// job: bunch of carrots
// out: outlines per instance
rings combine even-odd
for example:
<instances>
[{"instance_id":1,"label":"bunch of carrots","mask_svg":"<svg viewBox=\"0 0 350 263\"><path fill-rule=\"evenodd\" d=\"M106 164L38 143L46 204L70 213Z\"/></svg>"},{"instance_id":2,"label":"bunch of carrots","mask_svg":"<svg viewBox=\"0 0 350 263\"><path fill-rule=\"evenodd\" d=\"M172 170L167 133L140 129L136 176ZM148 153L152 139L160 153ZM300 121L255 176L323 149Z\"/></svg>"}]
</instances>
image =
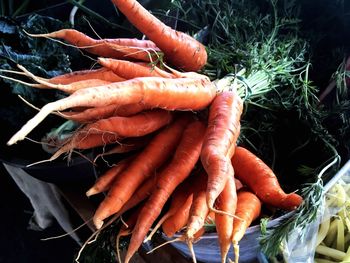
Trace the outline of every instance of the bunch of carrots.
<instances>
[{"instance_id":1,"label":"bunch of carrots","mask_svg":"<svg viewBox=\"0 0 350 263\"><path fill-rule=\"evenodd\" d=\"M153 16L135 0L112 0L116 6L136 28L146 35L149 40L127 39L93 39L76 30L66 29L50 33L30 36L60 39L91 54L97 55L100 68L93 70L83 70L47 79L36 76L19 65L21 71L9 72L27 76L37 83L20 82L33 87L44 89L57 89L67 93L67 97L47 104L8 141L9 146L24 138L52 112L82 125L68 138L61 142L60 148L49 160L53 160L63 154L79 150L114 144L114 148L104 154L135 152L131 156L117 163L103 174L87 192L87 196L108 192L98 207L92 220L99 232L119 216L128 215L125 226L121 228L117 238L132 234L124 262L129 262L144 240L149 240L160 226L168 237L172 237L177 231L184 229L182 236L175 241L186 241L194 256L192 244L203 235L205 222L215 222L223 263L232 243L235 249L235 261L238 262L238 244L248 227L260 214L262 203L281 209L292 210L301 204L302 198L295 193L287 194L282 190L274 173L263 161L245 148L237 146L240 129L240 121L243 109L243 101L234 89L219 87L206 76L197 72L206 64L207 56L205 47L187 34L172 29ZM204 117L197 112L206 109L210 112ZM161 214L163 214L150 234L146 236Z\"/></svg>"}]
</instances>

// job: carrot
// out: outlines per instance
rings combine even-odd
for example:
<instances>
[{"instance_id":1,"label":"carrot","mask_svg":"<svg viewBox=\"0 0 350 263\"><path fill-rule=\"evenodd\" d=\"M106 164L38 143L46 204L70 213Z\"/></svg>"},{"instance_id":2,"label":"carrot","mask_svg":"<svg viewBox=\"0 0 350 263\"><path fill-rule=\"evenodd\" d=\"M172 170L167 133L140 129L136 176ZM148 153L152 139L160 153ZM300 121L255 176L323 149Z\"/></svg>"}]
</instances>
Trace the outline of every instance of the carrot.
<instances>
[{"instance_id":1,"label":"carrot","mask_svg":"<svg viewBox=\"0 0 350 263\"><path fill-rule=\"evenodd\" d=\"M232 163L236 173L236 177L244 184L255 193L262 202L275 207L287 210L292 210L298 207L302 202L302 197L295 193L286 194L282 189L274 172L260 159L254 154L248 150L242 147L237 147L234 155L232 159Z\"/></svg>"},{"instance_id":2,"label":"carrot","mask_svg":"<svg viewBox=\"0 0 350 263\"><path fill-rule=\"evenodd\" d=\"M99 79L110 82L117 82L125 80L121 77L117 75L111 70L107 68L101 67L102 68L88 70L74 71L70 73L59 75L49 79L47 79L41 78L44 80L53 84L70 84L73 82L75 82L90 79Z\"/></svg>"},{"instance_id":3,"label":"carrot","mask_svg":"<svg viewBox=\"0 0 350 263\"><path fill-rule=\"evenodd\" d=\"M187 198L187 199L176 211L173 215L169 217L163 222L162 227L163 232L169 237L170 237L174 236L176 232L180 231L186 225L188 221L190 210L193 199L193 194Z\"/></svg>"},{"instance_id":4,"label":"carrot","mask_svg":"<svg viewBox=\"0 0 350 263\"><path fill-rule=\"evenodd\" d=\"M104 57L119 58L129 59L133 59L145 61L151 61L147 52L151 51L155 52L160 51L153 42L147 40L125 39L106 39L97 40L92 38L88 36L83 33L73 29L63 29L57 31L45 34L32 34L26 33L30 36L35 37L56 38L61 39L76 47L83 49L92 54Z\"/></svg>"},{"instance_id":5,"label":"carrot","mask_svg":"<svg viewBox=\"0 0 350 263\"><path fill-rule=\"evenodd\" d=\"M42 85L36 87L43 88L48 89L48 88L52 89L56 89L60 90L69 94L71 94L78 90L87 88L110 84L111 82L99 79L90 79L86 80L83 80L62 85L63 84L52 84L48 82L46 84L45 82L40 80L40 82L38 82Z\"/></svg>"},{"instance_id":6,"label":"carrot","mask_svg":"<svg viewBox=\"0 0 350 263\"><path fill-rule=\"evenodd\" d=\"M141 209L141 207L139 207L133 211L132 212L128 217L127 221L121 226L116 238L116 247L118 262L122 263L119 249L119 241L121 237L130 235L135 224L136 224L137 218Z\"/></svg>"},{"instance_id":7,"label":"carrot","mask_svg":"<svg viewBox=\"0 0 350 263\"><path fill-rule=\"evenodd\" d=\"M150 107L141 103L131 103L133 104L121 105L117 105L113 104L99 107L89 108L81 112L60 112L59 115L66 119L72 120L81 123L87 123L114 116L128 117L150 108Z\"/></svg>"},{"instance_id":8,"label":"carrot","mask_svg":"<svg viewBox=\"0 0 350 263\"><path fill-rule=\"evenodd\" d=\"M14 81L31 87L42 89L55 89L60 90L69 94L71 94L78 90L83 89L90 87L94 87L103 85L107 85L111 83L111 82L99 79L90 79L82 80L70 83L71 84L53 84L46 80L37 76L36 76L30 72L22 66L18 66L25 74L25 75L31 78L40 84L30 83L28 83L17 79L5 76L0 75L0 77Z\"/></svg>"},{"instance_id":9,"label":"carrot","mask_svg":"<svg viewBox=\"0 0 350 263\"><path fill-rule=\"evenodd\" d=\"M76 132L76 137L79 138L87 134L91 134L108 133L114 133L120 137L140 137L151 133L170 123L173 119L173 115L171 112L159 109L154 109L156 110L145 111L135 115L128 117L122 117L116 116L105 119L99 120L93 123L85 125L84 127Z\"/></svg>"},{"instance_id":10,"label":"carrot","mask_svg":"<svg viewBox=\"0 0 350 263\"><path fill-rule=\"evenodd\" d=\"M134 253L136 252L151 226L160 213L164 205L172 193L179 184L187 178L197 162L198 161L205 131L205 125L199 121L196 121L189 124L186 128L182 136L181 140L171 161L167 167L162 172L159 176L156 188L144 206L141 211L133 232L126 255L125 262L129 262Z\"/></svg>"},{"instance_id":11,"label":"carrot","mask_svg":"<svg viewBox=\"0 0 350 263\"><path fill-rule=\"evenodd\" d=\"M234 218L232 216L215 213L215 218L216 228L220 247L221 257L221 262L224 263L226 262L226 258L230 248ZM234 179L233 173L233 169L232 169L228 177L226 184L223 190L216 201L216 205L218 210L226 212L226 213L234 215L236 210L237 201L237 197Z\"/></svg>"},{"instance_id":12,"label":"carrot","mask_svg":"<svg viewBox=\"0 0 350 263\"><path fill-rule=\"evenodd\" d=\"M73 140L70 138L64 140L63 146L58 149L50 158L48 161L52 161L56 159L60 156L65 153L69 153L69 154L75 150L84 150L91 149L95 147L105 146L111 144L117 143L118 141L122 139L122 137L120 137L116 134L112 133L106 133L108 132L104 133L95 133L85 134L84 136L80 136L80 137Z\"/></svg>"},{"instance_id":13,"label":"carrot","mask_svg":"<svg viewBox=\"0 0 350 263\"><path fill-rule=\"evenodd\" d=\"M138 187L130 198L123 206L119 211L118 214L122 214L130 209L134 207L151 195L154 190L156 186L156 183L159 177L159 173L158 171L149 177Z\"/></svg>"},{"instance_id":14,"label":"carrot","mask_svg":"<svg viewBox=\"0 0 350 263\"><path fill-rule=\"evenodd\" d=\"M134 26L144 34L151 40L164 52L166 60L175 66L186 71L198 71L206 64L207 58L207 54L204 46L193 38L182 32L176 31L167 26L155 17L143 7L140 3L135 0L112 0L112 1Z\"/></svg>"},{"instance_id":15,"label":"carrot","mask_svg":"<svg viewBox=\"0 0 350 263\"><path fill-rule=\"evenodd\" d=\"M193 195L191 185L194 182L191 180L185 180L185 182L184 182L177 187L172 195L169 209L168 210L161 218L158 222L153 228L151 232L144 241L144 242L149 241L160 227L164 225L164 224L168 219L172 217L181 210L184 205L192 202L192 197Z\"/></svg>"},{"instance_id":16,"label":"carrot","mask_svg":"<svg viewBox=\"0 0 350 263\"><path fill-rule=\"evenodd\" d=\"M11 145L24 138L33 129L51 113L55 111L61 111L69 108L81 106L90 107L98 107L113 104L123 105L142 102L151 107L156 107L171 110L198 110L204 108L210 104L214 97L216 92L215 86L208 78L198 79L188 79L184 78L174 79L169 79L153 77L138 78L121 82L114 83L104 86L95 87L79 90L67 97L47 104L39 111L35 117L30 120L9 140L7 144Z\"/></svg>"},{"instance_id":17,"label":"carrot","mask_svg":"<svg viewBox=\"0 0 350 263\"><path fill-rule=\"evenodd\" d=\"M237 179L235 177L235 181L236 189L237 191L241 189L242 187L243 189L243 184Z\"/></svg>"},{"instance_id":18,"label":"carrot","mask_svg":"<svg viewBox=\"0 0 350 263\"><path fill-rule=\"evenodd\" d=\"M133 161L129 166L114 182L107 196L100 204L95 213L93 220L94 223L97 228L101 227L104 219L115 213L117 213L132 195L137 188L141 185L144 180L148 177L167 160L174 150L180 138L183 131L183 126L190 120L186 117L180 119L159 133L137 157Z\"/></svg>"},{"instance_id":19,"label":"carrot","mask_svg":"<svg viewBox=\"0 0 350 263\"><path fill-rule=\"evenodd\" d=\"M199 172L199 177L196 181L194 187L194 192L193 201L190 210L189 218L187 224L187 228L185 232L186 240L189 242L193 242L194 236L200 229L204 226L206 218L209 213L209 209L206 202L206 192L207 174L203 171Z\"/></svg>"},{"instance_id":20,"label":"carrot","mask_svg":"<svg viewBox=\"0 0 350 263\"><path fill-rule=\"evenodd\" d=\"M158 68L158 67L147 64L142 63L142 64L129 61L113 59L109 58L98 58L98 63L103 66L112 70L116 74L120 76L125 79L131 79L139 77L158 77L171 78L175 77L172 74Z\"/></svg>"},{"instance_id":21,"label":"carrot","mask_svg":"<svg viewBox=\"0 0 350 263\"><path fill-rule=\"evenodd\" d=\"M113 181L127 166L132 160L131 156L128 158L124 159L109 169L97 179L93 186L86 192L86 196L90 197L89 196L104 192L105 191L109 190L110 186L111 186Z\"/></svg>"},{"instance_id":22,"label":"carrot","mask_svg":"<svg viewBox=\"0 0 350 263\"><path fill-rule=\"evenodd\" d=\"M235 263L239 263L239 248L238 243L243 237L247 229L254 220L260 215L261 209L261 202L256 195L246 190L243 189L238 192L237 197L237 206L235 215L240 219L234 220L233 224L232 237L232 241L234 249L235 259Z\"/></svg>"},{"instance_id":23,"label":"carrot","mask_svg":"<svg viewBox=\"0 0 350 263\"><path fill-rule=\"evenodd\" d=\"M240 119L243 106L242 101L236 92L228 92L230 91L220 93L216 96L210 107L208 125L201 155L202 164L208 174L207 193L207 203L210 210L214 210L214 203L216 199L223 190L232 168L230 159L234 151L240 130Z\"/></svg>"},{"instance_id":24,"label":"carrot","mask_svg":"<svg viewBox=\"0 0 350 263\"><path fill-rule=\"evenodd\" d=\"M94 163L98 158L102 157L115 154L127 153L138 150L145 147L150 141L154 136L154 134L152 134L141 137L126 138L118 143L117 145L107 151L104 151L96 156L94 160Z\"/></svg>"}]
</instances>

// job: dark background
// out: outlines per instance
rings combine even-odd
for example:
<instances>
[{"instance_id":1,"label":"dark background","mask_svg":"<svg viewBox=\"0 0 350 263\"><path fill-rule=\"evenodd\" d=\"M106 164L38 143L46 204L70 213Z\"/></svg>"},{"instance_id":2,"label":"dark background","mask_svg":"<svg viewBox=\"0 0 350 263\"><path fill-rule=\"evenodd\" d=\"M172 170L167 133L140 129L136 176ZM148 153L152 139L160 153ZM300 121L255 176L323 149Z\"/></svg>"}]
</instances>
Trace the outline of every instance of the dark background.
<instances>
[{"instance_id":1,"label":"dark background","mask_svg":"<svg viewBox=\"0 0 350 263\"><path fill-rule=\"evenodd\" d=\"M59 263L73 262L74 255L78 248L77 243L69 237L64 237L59 239L47 241L41 241L39 239L63 234L64 232L56 222L49 228L43 231L34 231L28 229L28 223L33 213L33 209L27 197L20 190L2 165L0 165L0 209L1 213L0 222L1 227L0 242L0 263L37 263L46 262ZM72 211L72 220L80 221Z\"/></svg>"}]
</instances>

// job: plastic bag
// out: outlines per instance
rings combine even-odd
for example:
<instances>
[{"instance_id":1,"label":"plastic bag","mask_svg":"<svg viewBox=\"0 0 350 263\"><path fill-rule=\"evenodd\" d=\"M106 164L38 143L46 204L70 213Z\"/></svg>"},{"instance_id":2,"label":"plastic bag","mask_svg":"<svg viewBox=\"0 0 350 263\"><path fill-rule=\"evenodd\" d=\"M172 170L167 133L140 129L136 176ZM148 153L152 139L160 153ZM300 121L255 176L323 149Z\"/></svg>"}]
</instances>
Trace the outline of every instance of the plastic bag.
<instances>
[{"instance_id":1,"label":"plastic bag","mask_svg":"<svg viewBox=\"0 0 350 263\"><path fill-rule=\"evenodd\" d=\"M338 212L344 208L346 195L343 193L338 193L339 189L347 189L348 199L350 196L350 161L348 161L338 173L334 176L332 180L327 183L324 188L324 199L322 207L319 211L316 220L305 229L295 229L290 235L283 245L283 255L286 263L309 263L316 262L314 258L320 256L316 252L316 248L320 243L322 241L317 240L320 226L322 223L326 223L331 219L338 217ZM346 246L340 255L340 256L346 253L348 248ZM350 229L347 229L344 223L345 228L343 233L350 232ZM327 243L320 246L328 247ZM340 259L333 262L338 262L342 260ZM342 198L338 198L338 196L342 196ZM339 200L343 198L345 200Z\"/></svg>"}]
</instances>

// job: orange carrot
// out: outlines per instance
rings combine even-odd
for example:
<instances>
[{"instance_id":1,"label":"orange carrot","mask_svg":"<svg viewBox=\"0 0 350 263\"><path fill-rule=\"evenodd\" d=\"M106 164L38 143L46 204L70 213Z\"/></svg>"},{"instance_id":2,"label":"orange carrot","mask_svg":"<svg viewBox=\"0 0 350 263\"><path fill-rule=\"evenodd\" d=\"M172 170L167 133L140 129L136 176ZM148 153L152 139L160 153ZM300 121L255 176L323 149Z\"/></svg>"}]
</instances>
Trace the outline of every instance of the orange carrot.
<instances>
[{"instance_id":1,"label":"orange carrot","mask_svg":"<svg viewBox=\"0 0 350 263\"><path fill-rule=\"evenodd\" d=\"M206 202L206 192L207 174L203 171L199 172L199 177L196 181L194 187L194 193L193 200L190 211L189 219L187 223L187 228L185 232L186 240L189 242L193 242L195 233L196 233L204 226L206 218L209 212L209 209Z\"/></svg>"},{"instance_id":2,"label":"orange carrot","mask_svg":"<svg viewBox=\"0 0 350 263\"><path fill-rule=\"evenodd\" d=\"M225 186L229 174L230 174L232 167L230 159L233 153L240 130L240 119L243 106L242 101L236 92L222 92L216 96L210 107L208 125L201 155L202 164L208 174L207 193L207 203L210 210L214 210L214 203L216 199L223 190Z\"/></svg>"},{"instance_id":3,"label":"orange carrot","mask_svg":"<svg viewBox=\"0 0 350 263\"><path fill-rule=\"evenodd\" d=\"M184 116L155 136L148 145L133 161L129 166L114 182L107 196L100 204L93 218L94 223L97 228L101 227L104 219L115 213L117 213L147 177L151 176L155 170L161 166L170 156L176 147L184 128L183 128L189 120L188 118Z\"/></svg>"},{"instance_id":4,"label":"orange carrot","mask_svg":"<svg viewBox=\"0 0 350 263\"><path fill-rule=\"evenodd\" d=\"M207 58L207 54L204 46L193 38L186 34L172 29L156 18L139 3L135 0L112 0L112 1L134 26L144 34L151 40L164 52L166 60L175 66L186 71L198 71L206 64Z\"/></svg>"},{"instance_id":5,"label":"orange carrot","mask_svg":"<svg viewBox=\"0 0 350 263\"><path fill-rule=\"evenodd\" d=\"M28 133L33 129L51 113L55 111L60 111L79 106L92 107L98 107L113 104L123 105L135 103L144 103L152 107L156 107L171 110L197 110L202 109L209 105L213 99L216 93L215 85L207 78L199 79L188 79L184 78L174 79L169 79L153 77L147 77L145 78L137 78L121 82L114 83L104 86L95 87L79 90L67 97L47 104L10 139L7 144L11 145L25 138Z\"/></svg>"},{"instance_id":6,"label":"orange carrot","mask_svg":"<svg viewBox=\"0 0 350 263\"><path fill-rule=\"evenodd\" d=\"M27 34L33 37L57 38L65 41L72 45L85 50L90 53L98 56L115 58L134 59L145 61L150 61L149 54L146 52L155 52L160 51L153 42L147 40L125 39L105 39L97 40L92 38L88 36L83 33L73 29L64 29L46 34Z\"/></svg>"},{"instance_id":7,"label":"orange carrot","mask_svg":"<svg viewBox=\"0 0 350 263\"><path fill-rule=\"evenodd\" d=\"M248 150L242 147L237 147L234 155L232 159L232 162L237 178L257 195L262 202L275 207L287 210L292 210L298 207L302 202L302 197L295 193L286 194L282 189L274 172L260 159L254 154Z\"/></svg>"},{"instance_id":8,"label":"orange carrot","mask_svg":"<svg viewBox=\"0 0 350 263\"><path fill-rule=\"evenodd\" d=\"M81 129L76 132L73 140L86 136L86 134L90 134L109 133L114 133L120 137L140 137L151 133L170 123L173 119L173 115L171 112L159 109L154 110L145 111L135 115L128 117L120 117L118 116L100 120L90 124L88 124Z\"/></svg>"},{"instance_id":9,"label":"orange carrot","mask_svg":"<svg viewBox=\"0 0 350 263\"><path fill-rule=\"evenodd\" d=\"M220 247L221 257L221 262L224 263L226 262L226 258L230 248L234 218L232 216L215 213L215 218L216 228ZM234 179L233 172L233 168L228 175L228 179L225 186L223 190L216 201L216 205L218 210L226 212L226 213L234 215L236 210L237 201L237 197Z\"/></svg>"},{"instance_id":10,"label":"orange carrot","mask_svg":"<svg viewBox=\"0 0 350 263\"><path fill-rule=\"evenodd\" d=\"M162 70L154 66L147 64L142 63L142 64L129 61L113 59L109 58L98 58L98 63L103 66L112 70L116 74L120 76L125 79L131 79L139 77L158 77L171 78L175 77L172 74Z\"/></svg>"},{"instance_id":11,"label":"orange carrot","mask_svg":"<svg viewBox=\"0 0 350 263\"><path fill-rule=\"evenodd\" d=\"M237 191L241 189L242 187L243 189L243 184L237 179L235 177L235 181L236 189Z\"/></svg>"},{"instance_id":12,"label":"orange carrot","mask_svg":"<svg viewBox=\"0 0 350 263\"><path fill-rule=\"evenodd\" d=\"M105 191L109 190L110 186L111 186L113 181L127 166L132 161L132 157L128 158L124 159L109 169L97 179L93 186L86 192L86 196L90 197L89 196L104 192Z\"/></svg>"},{"instance_id":13,"label":"orange carrot","mask_svg":"<svg viewBox=\"0 0 350 263\"><path fill-rule=\"evenodd\" d=\"M169 237L170 237L174 236L176 232L180 231L186 225L188 221L190 210L193 199L193 194L188 196L187 200L179 207L173 215L169 217L163 222L162 227L163 232Z\"/></svg>"},{"instance_id":14,"label":"orange carrot","mask_svg":"<svg viewBox=\"0 0 350 263\"><path fill-rule=\"evenodd\" d=\"M69 94L71 94L78 90L87 88L110 84L111 82L99 79L86 79L88 80L83 80L62 85L63 84L52 84L48 82L46 84L44 81L40 81L41 86L37 86L39 87L49 89L47 88L53 89L57 89L65 92Z\"/></svg>"},{"instance_id":15,"label":"orange carrot","mask_svg":"<svg viewBox=\"0 0 350 263\"><path fill-rule=\"evenodd\" d=\"M239 263L239 248L238 243L243 237L247 229L254 220L260 215L261 209L261 202L256 195L246 190L242 190L238 192L237 197L237 206L235 215L240 219L234 219L232 234L232 241L234 249L235 259L235 263Z\"/></svg>"},{"instance_id":16,"label":"orange carrot","mask_svg":"<svg viewBox=\"0 0 350 263\"><path fill-rule=\"evenodd\" d=\"M132 137L140 137L151 133L170 123L173 115L167 111L158 109L151 111L145 112L129 117L112 117L107 119L103 119L87 125L81 129L75 132L73 136L69 138L65 145L54 154L51 158L54 159L65 152L70 151L76 148L81 150L81 144L91 139L88 139L95 134L106 134L108 137L113 135L117 138ZM92 146L100 146L106 144L95 144Z\"/></svg>"},{"instance_id":17,"label":"orange carrot","mask_svg":"<svg viewBox=\"0 0 350 263\"><path fill-rule=\"evenodd\" d=\"M67 84L54 84L29 72L27 69L20 65L17 66L24 72L24 74L27 76L39 83L39 84L28 83L14 78L12 78L5 76L0 76L3 78L18 82L23 84L29 86L42 89L55 89L60 90L69 94L71 94L78 90L87 88L91 87L95 87L110 84L111 82L100 79L87 79L74 82Z\"/></svg>"},{"instance_id":18,"label":"orange carrot","mask_svg":"<svg viewBox=\"0 0 350 263\"><path fill-rule=\"evenodd\" d=\"M156 181L157 183L159 172L158 174L158 170L154 175L152 175L149 177L138 187L130 198L123 206L119 211L118 214L122 214L130 209L134 207L151 195L154 190L156 186Z\"/></svg>"},{"instance_id":19,"label":"orange carrot","mask_svg":"<svg viewBox=\"0 0 350 263\"><path fill-rule=\"evenodd\" d=\"M185 180L185 182L184 182L177 187L171 197L170 207L169 207L168 211L167 211L153 228L151 232L144 241L145 242L151 239L156 232L162 225L163 228L164 223L170 218L172 217L181 210L183 210L182 206L183 207L186 203L186 205L191 204L193 195L191 185L194 182L191 180ZM186 220L185 225L187 221L188 220Z\"/></svg>"},{"instance_id":20,"label":"orange carrot","mask_svg":"<svg viewBox=\"0 0 350 263\"><path fill-rule=\"evenodd\" d=\"M164 205L177 186L188 177L198 160L203 141L205 130L204 124L198 121L196 121L191 123L186 127L174 156L169 164L162 172L159 176L156 189L155 189L150 197L143 207L134 229L129 245L125 260L128 263L133 255L138 249L151 226L159 215Z\"/></svg>"},{"instance_id":21,"label":"orange carrot","mask_svg":"<svg viewBox=\"0 0 350 263\"><path fill-rule=\"evenodd\" d=\"M81 123L86 123L96 121L102 119L108 118L114 116L128 117L150 108L150 107L141 103L131 103L133 104L121 105L117 105L113 104L105 106L90 108L80 112L61 112L60 114L63 118L75 121Z\"/></svg>"},{"instance_id":22,"label":"orange carrot","mask_svg":"<svg viewBox=\"0 0 350 263\"><path fill-rule=\"evenodd\" d=\"M127 153L138 150L145 147L150 141L154 136L154 134L150 134L145 136L140 137L126 138L118 143L118 144L107 151L104 150L103 152L97 155L96 156L94 160L95 162L98 158L102 157L115 154Z\"/></svg>"},{"instance_id":23,"label":"orange carrot","mask_svg":"<svg viewBox=\"0 0 350 263\"><path fill-rule=\"evenodd\" d=\"M71 84L69 83L90 79L100 79L106 81L113 82L117 82L125 80L121 77L117 75L111 70L107 68L101 67L103 68L88 70L74 71L70 73L59 75L49 79L42 79L53 84Z\"/></svg>"}]
</instances>

